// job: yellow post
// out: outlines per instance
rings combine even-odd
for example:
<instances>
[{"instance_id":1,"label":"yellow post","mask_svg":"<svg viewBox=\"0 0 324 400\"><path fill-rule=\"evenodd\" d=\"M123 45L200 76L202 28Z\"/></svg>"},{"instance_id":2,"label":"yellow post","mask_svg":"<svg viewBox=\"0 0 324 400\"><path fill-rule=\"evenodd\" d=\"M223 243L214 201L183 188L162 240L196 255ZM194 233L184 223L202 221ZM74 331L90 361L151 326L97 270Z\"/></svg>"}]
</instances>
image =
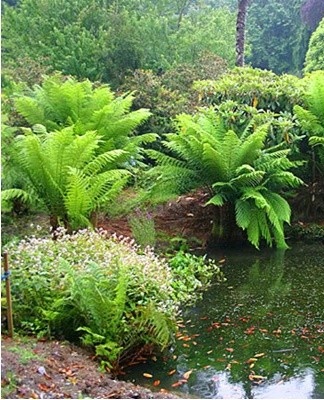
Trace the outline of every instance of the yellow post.
<instances>
[{"instance_id":1,"label":"yellow post","mask_svg":"<svg viewBox=\"0 0 324 400\"><path fill-rule=\"evenodd\" d=\"M7 310L8 329L8 333L10 337L13 337L14 330L13 327L13 318L12 307L11 292L9 274L10 274L9 269L9 261L8 254L6 251L4 254L4 275L6 282L6 290Z\"/></svg>"}]
</instances>

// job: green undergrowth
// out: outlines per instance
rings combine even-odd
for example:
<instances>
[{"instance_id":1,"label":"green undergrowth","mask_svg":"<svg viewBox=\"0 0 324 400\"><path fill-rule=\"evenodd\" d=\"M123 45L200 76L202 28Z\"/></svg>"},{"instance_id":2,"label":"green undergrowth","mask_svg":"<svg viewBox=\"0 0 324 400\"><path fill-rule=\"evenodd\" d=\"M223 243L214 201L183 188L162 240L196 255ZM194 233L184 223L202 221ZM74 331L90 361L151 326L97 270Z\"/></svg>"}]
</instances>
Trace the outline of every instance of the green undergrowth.
<instances>
[{"instance_id":1,"label":"green undergrowth","mask_svg":"<svg viewBox=\"0 0 324 400\"><path fill-rule=\"evenodd\" d=\"M287 228L287 236L290 241L302 241L308 243L320 242L324 243L324 225L321 225L313 223L305 224L298 223L292 225Z\"/></svg>"},{"instance_id":2,"label":"green undergrowth","mask_svg":"<svg viewBox=\"0 0 324 400\"><path fill-rule=\"evenodd\" d=\"M192 303L201 296L201 290L209 285L213 277L222 282L223 276L218 266L202 257L194 256L181 251L171 256L167 260L155 254L152 248L138 246L135 241L125 237L109 236L104 230L95 231L83 230L71 235L61 229L55 241L50 237L41 238L31 237L5 247L9 254L12 273L11 278L15 325L18 331L45 337L52 337L77 341L81 340L84 344L93 347L103 366L112 370L116 369L145 347L162 351L171 343L177 328L176 322L182 305Z\"/></svg>"}]
</instances>

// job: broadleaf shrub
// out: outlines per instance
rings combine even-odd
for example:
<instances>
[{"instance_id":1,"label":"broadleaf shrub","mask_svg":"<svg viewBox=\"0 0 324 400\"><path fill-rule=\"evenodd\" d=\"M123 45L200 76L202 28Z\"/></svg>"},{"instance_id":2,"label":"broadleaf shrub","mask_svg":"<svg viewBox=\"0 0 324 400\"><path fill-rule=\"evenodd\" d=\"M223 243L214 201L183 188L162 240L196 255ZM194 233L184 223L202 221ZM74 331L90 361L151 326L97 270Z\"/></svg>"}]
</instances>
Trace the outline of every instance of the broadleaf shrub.
<instances>
[{"instance_id":1,"label":"broadleaf shrub","mask_svg":"<svg viewBox=\"0 0 324 400\"><path fill-rule=\"evenodd\" d=\"M244 68L236 67L228 73L224 75L218 80L211 80L197 81L194 86L198 93L203 104L210 105L218 105L227 100L237 101L238 103L252 106L258 109L268 110L277 113L284 112L288 112L292 113L293 106L296 104L303 104L304 85L302 80L292 75L284 75L280 76L270 71L266 71L255 68L245 67Z\"/></svg>"},{"instance_id":2,"label":"broadleaf shrub","mask_svg":"<svg viewBox=\"0 0 324 400\"><path fill-rule=\"evenodd\" d=\"M211 269L201 270L201 261L198 269L194 267L188 268L181 272L179 263L175 270L163 259L154 254L151 248L141 249L127 238L113 236L109 237L104 230L97 231L83 230L73 235L68 235L62 229L55 242L50 237L38 238L32 237L17 244L8 245L6 249L9 253L12 272L12 292L16 327L30 333L75 339L81 336L85 344L95 347L97 354L109 368L115 367L145 345L154 346L161 350L171 342L181 302L187 302L197 298L199 285L197 279L208 283L211 276ZM185 285L179 286L178 281L185 277ZM213 268L216 275L220 269ZM193 272L196 277L191 280Z\"/></svg>"}]
</instances>

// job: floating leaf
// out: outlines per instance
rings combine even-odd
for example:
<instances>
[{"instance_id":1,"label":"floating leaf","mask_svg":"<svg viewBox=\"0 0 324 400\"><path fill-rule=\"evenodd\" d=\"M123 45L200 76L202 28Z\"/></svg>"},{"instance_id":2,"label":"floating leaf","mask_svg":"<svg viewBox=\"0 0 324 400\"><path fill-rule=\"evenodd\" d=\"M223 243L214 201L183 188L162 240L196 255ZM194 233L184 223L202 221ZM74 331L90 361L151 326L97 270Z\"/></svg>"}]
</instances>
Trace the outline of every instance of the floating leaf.
<instances>
[{"instance_id":1,"label":"floating leaf","mask_svg":"<svg viewBox=\"0 0 324 400\"><path fill-rule=\"evenodd\" d=\"M254 357L259 358L264 356L266 354L264 353L259 353L255 355L254 356Z\"/></svg>"},{"instance_id":2,"label":"floating leaf","mask_svg":"<svg viewBox=\"0 0 324 400\"><path fill-rule=\"evenodd\" d=\"M252 326L248 328L243 332L249 335L254 334L256 328L254 327L256 326Z\"/></svg>"},{"instance_id":3,"label":"floating leaf","mask_svg":"<svg viewBox=\"0 0 324 400\"><path fill-rule=\"evenodd\" d=\"M170 386L174 387L178 387L182 385L188 381L184 379L181 379Z\"/></svg>"},{"instance_id":4,"label":"floating leaf","mask_svg":"<svg viewBox=\"0 0 324 400\"><path fill-rule=\"evenodd\" d=\"M188 380L193 371L194 370L190 370L186 372L183 374L183 377L187 380Z\"/></svg>"},{"instance_id":5,"label":"floating leaf","mask_svg":"<svg viewBox=\"0 0 324 400\"><path fill-rule=\"evenodd\" d=\"M253 381L254 380L262 380L266 379L266 377L259 375L250 374L249 377L249 379Z\"/></svg>"}]
</instances>

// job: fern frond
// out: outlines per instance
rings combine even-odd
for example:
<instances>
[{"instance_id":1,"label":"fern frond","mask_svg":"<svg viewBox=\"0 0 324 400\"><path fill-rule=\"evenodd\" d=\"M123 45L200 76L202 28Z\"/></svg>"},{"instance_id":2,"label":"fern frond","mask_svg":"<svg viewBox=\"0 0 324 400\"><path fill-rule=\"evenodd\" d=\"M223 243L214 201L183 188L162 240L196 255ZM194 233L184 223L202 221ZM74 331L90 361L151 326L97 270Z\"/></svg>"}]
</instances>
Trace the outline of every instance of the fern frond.
<instances>
[{"instance_id":1,"label":"fern frond","mask_svg":"<svg viewBox=\"0 0 324 400\"><path fill-rule=\"evenodd\" d=\"M227 199L224 194L216 194L210 199L209 200L206 204L206 205L210 205L211 204L217 206L223 206L227 200Z\"/></svg>"},{"instance_id":2,"label":"fern frond","mask_svg":"<svg viewBox=\"0 0 324 400\"><path fill-rule=\"evenodd\" d=\"M64 197L64 204L68 215L72 221L72 225L89 226L89 220L87 217L92 208L92 200L89 194L88 188L89 186L89 178L85 176L83 172L75 168L69 167L68 171L68 175L66 189L66 193Z\"/></svg>"},{"instance_id":3,"label":"fern frond","mask_svg":"<svg viewBox=\"0 0 324 400\"><path fill-rule=\"evenodd\" d=\"M168 165L176 167L181 167L186 168L186 164L185 161L182 161L178 159L167 155L161 152L154 150L150 149L146 149L145 152L150 158L156 161L157 161L160 166L166 166Z\"/></svg>"},{"instance_id":4,"label":"fern frond","mask_svg":"<svg viewBox=\"0 0 324 400\"><path fill-rule=\"evenodd\" d=\"M258 249L259 249L260 235L259 223L257 217L257 211L258 210L254 209L251 214L251 219L249 224L246 229L248 239L252 245Z\"/></svg>"},{"instance_id":5,"label":"fern frond","mask_svg":"<svg viewBox=\"0 0 324 400\"><path fill-rule=\"evenodd\" d=\"M128 154L126 151L118 149L114 150L104 153L94 158L84 167L83 172L87 175L93 175L98 173L104 169L104 168L108 169L115 168L117 164L121 162L121 161L125 161Z\"/></svg>"},{"instance_id":6,"label":"fern frond","mask_svg":"<svg viewBox=\"0 0 324 400\"><path fill-rule=\"evenodd\" d=\"M263 171L252 171L252 172L241 174L238 176L230 180L231 185L238 188L243 188L249 186L254 187L260 185L263 180L265 176L265 172Z\"/></svg>"},{"instance_id":7,"label":"fern frond","mask_svg":"<svg viewBox=\"0 0 324 400\"><path fill-rule=\"evenodd\" d=\"M220 152L213 148L206 142L203 146L204 150L203 152L203 156L202 160L204 164L205 174L209 174L211 182L220 181L225 181L227 178L227 162Z\"/></svg>"},{"instance_id":8,"label":"fern frond","mask_svg":"<svg viewBox=\"0 0 324 400\"><path fill-rule=\"evenodd\" d=\"M92 203L96 205L96 209L100 203L104 203L107 199L112 200L108 197L119 188L121 189L127 182L131 174L126 170L116 169L114 170L110 170L100 173L96 173L95 176L91 177L88 182L88 188L87 188L89 196L92 200ZM114 190L110 191L113 187L114 185Z\"/></svg>"},{"instance_id":9,"label":"fern frond","mask_svg":"<svg viewBox=\"0 0 324 400\"><path fill-rule=\"evenodd\" d=\"M259 127L250 135L246 139L239 148L236 160L235 168L243 164L252 164L259 155L264 145L264 142L266 138L268 130L268 125L263 125Z\"/></svg>"},{"instance_id":10,"label":"fern frond","mask_svg":"<svg viewBox=\"0 0 324 400\"><path fill-rule=\"evenodd\" d=\"M303 181L292 173L288 171L279 171L275 173L273 173L266 179L270 186L275 185L273 186L278 186L283 189L284 188L289 187L296 188L302 185Z\"/></svg>"},{"instance_id":11,"label":"fern frond","mask_svg":"<svg viewBox=\"0 0 324 400\"><path fill-rule=\"evenodd\" d=\"M235 203L235 210L236 222L238 226L244 230L248 227L250 223L253 216L253 207L251 207L251 203L247 201L241 200L243 199L238 199Z\"/></svg>"},{"instance_id":12,"label":"fern frond","mask_svg":"<svg viewBox=\"0 0 324 400\"><path fill-rule=\"evenodd\" d=\"M313 146L318 146L316 145L324 146L324 137L315 136L311 136L309 139L309 144Z\"/></svg>"},{"instance_id":13,"label":"fern frond","mask_svg":"<svg viewBox=\"0 0 324 400\"><path fill-rule=\"evenodd\" d=\"M263 194L271 208L276 215L279 221L282 221L288 223L290 222L291 212L291 211L290 207L288 203L283 197L276 193L269 191L268 191L264 193Z\"/></svg>"},{"instance_id":14,"label":"fern frond","mask_svg":"<svg viewBox=\"0 0 324 400\"><path fill-rule=\"evenodd\" d=\"M141 308L140 312L139 321L139 330L143 330L149 333L150 340L152 343L152 338L155 338L155 344L159 345L162 349L166 347L169 343L171 338L170 335L170 330L168 317L153 306L149 302L145 307Z\"/></svg>"},{"instance_id":15,"label":"fern frond","mask_svg":"<svg viewBox=\"0 0 324 400\"><path fill-rule=\"evenodd\" d=\"M32 203L32 197L29 193L24 190L15 188L11 188L11 189L2 190L1 193L1 202L10 202L14 200L18 199L27 204Z\"/></svg>"},{"instance_id":16,"label":"fern frond","mask_svg":"<svg viewBox=\"0 0 324 400\"><path fill-rule=\"evenodd\" d=\"M42 124L46 126L46 121L43 109L40 108L38 103L36 99L29 97L18 97L15 101L15 106L17 110L27 121L30 125L38 124Z\"/></svg>"},{"instance_id":17,"label":"fern frond","mask_svg":"<svg viewBox=\"0 0 324 400\"><path fill-rule=\"evenodd\" d=\"M323 124L319 118L311 111L305 109L298 105L294 105L294 112L296 115L300 124L306 133L311 134L319 134L323 133L323 128L324 130ZM324 122L324 117L323 120Z\"/></svg>"}]
</instances>

